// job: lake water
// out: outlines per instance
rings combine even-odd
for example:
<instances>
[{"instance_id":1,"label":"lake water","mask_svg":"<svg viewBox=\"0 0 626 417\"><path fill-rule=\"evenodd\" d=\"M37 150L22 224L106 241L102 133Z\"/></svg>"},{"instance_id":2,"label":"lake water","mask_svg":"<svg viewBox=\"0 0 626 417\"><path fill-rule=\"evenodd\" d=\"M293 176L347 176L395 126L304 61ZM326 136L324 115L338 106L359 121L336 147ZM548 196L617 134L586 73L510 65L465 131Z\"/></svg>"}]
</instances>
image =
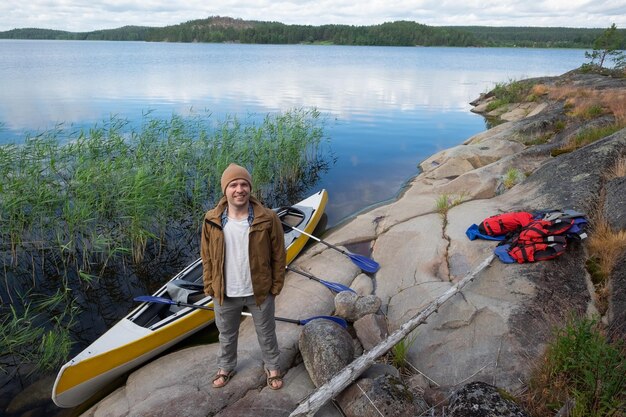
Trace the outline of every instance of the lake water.
<instances>
[{"instance_id":1,"label":"lake water","mask_svg":"<svg viewBox=\"0 0 626 417\"><path fill-rule=\"evenodd\" d=\"M422 48L289 45L192 44L84 41L38 41L0 40L0 144L23 141L25 132L39 132L62 122L66 127L88 127L113 115L138 123L145 112L168 119L174 113L185 115L191 110L210 111L218 121L228 115L247 117L313 106L329 117L326 130L336 161L312 189L327 188L330 196L327 212L330 226L369 206L394 197L408 179L418 173L418 163L439 150L451 147L485 129L484 118L470 112L470 102L499 82L546 75L558 75L580 66L585 60L583 50L482 48Z\"/></svg>"}]
</instances>

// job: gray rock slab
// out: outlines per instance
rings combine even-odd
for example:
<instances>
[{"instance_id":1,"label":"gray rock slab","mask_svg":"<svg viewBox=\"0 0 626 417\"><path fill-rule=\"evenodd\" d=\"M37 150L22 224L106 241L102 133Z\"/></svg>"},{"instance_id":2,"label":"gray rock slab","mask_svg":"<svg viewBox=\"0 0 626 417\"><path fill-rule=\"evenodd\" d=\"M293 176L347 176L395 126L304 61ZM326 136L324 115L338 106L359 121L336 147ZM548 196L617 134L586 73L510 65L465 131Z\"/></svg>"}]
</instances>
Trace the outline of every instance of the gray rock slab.
<instances>
[{"instance_id":1,"label":"gray rock slab","mask_svg":"<svg viewBox=\"0 0 626 417\"><path fill-rule=\"evenodd\" d=\"M225 409L214 415L217 417L275 417L288 416L301 400L316 388L309 377L304 365L301 363L288 371L284 377L284 384L282 390L272 390L267 387L248 391L245 396ZM342 413L331 403L329 403L320 409L315 415L319 417L341 417Z\"/></svg>"},{"instance_id":2,"label":"gray rock slab","mask_svg":"<svg viewBox=\"0 0 626 417\"><path fill-rule=\"evenodd\" d=\"M413 309L416 296L425 291L429 291L433 283L438 284L447 279L448 275L447 264L445 260L447 243L442 234L441 217L437 214L428 214L405 222L395 226L379 237L375 246L373 255L382 266L376 275L376 294L382 299L384 311L387 304L388 308L406 312Z\"/></svg>"},{"instance_id":3,"label":"gray rock slab","mask_svg":"<svg viewBox=\"0 0 626 417\"><path fill-rule=\"evenodd\" d=\"M508 121L516 121L521 120L533 114L538 114L540 111L535 111L538 106L537 103L530 102L528 103L520 103L509 108L508 108L506 112L500 115L500 119ZM542 103L544 106L546 105Z\"/></svg>"},{"instance_id":4,"label":"gray rock slab","mask_svg":"<svg viewBox=\"0 0 626 417\"><path fill-rule=\"evenodd\" d=\"M415 188L412 188L403 194L401 198L395 203L377 209L371 216L377 216L369 220L376 223L377 230L380 234L384 233L391 228L408 220L434 212L436 208L436 202L439 194L433 192L431 186L423 182L423 178L420 176L413 183ZM429 192L424 192L427 187ZM422 188L422 193L417 190Z\"/></svg>"},{"instance_id":5,"label":"gray rock slab","mask_svg":"<svg viewBox=\"0 0 626 417\"><path fill-rule=\"evenodd\" d=\"M353 263L349 257L335 250L326 248L319 252L308 252L298 257L293 265L298 268L302 269L318 278L350 286L354 280L362 271ZM307 289L307 291L319 291L322 285L302 276L289 282L295 274L289 271L286 283L291 288L293 287L300 288L305 280L316 285ZM302 294L290 292L286 298L307 299ZM322 291L319 296L326 300L329 293L328 291ZM289 304L294 305L293 301L292 303L285 303L285 308L289 308ZM312 305L317 309L316 303L306 303Z\"/></svg>"},{"instance_id":6,"label":"gray rock slab","mask_svg":"<svg viewBox=\"0 0 626 417\"><path fill-rule=\"evenodd\" d=\"M350 286L357 294L362 296L365 295L369 295L373 293L374 289L374 284L372 280L368 275L364 274L359 274L354 280Z\"/></svg>"},{"instance_id":7,"label":"gray rock slab","mask_svg":"<svg viewBox=\"0 0 626 417\"><path fill-rule=\"evenodd\" d=\"M450 158L440 163L433 169L425 173L424 176L429 179L452 179L472 170L475 168L470 161L461 157Z\"/></svg>"},{"instance_id":8,"label":"gray rock slab","mask_svg":"<svg viewBox=\"0 0 626 417\"><path fill-rule=\"evenodd\" d=\"M518 195L520 200L524 200L530 206L550 208L568 208L584 212L589 210L595 200L596 202L604 182L604 176L613 161L617 160L626 146L626 129L621 130L610 136L588 145L572 153L562 155L545 164L536 171L523 183L519 185Z\"/></svg>"},{"instance_id":9,"label":"gray rock slab","mask_svg":"<svg viewBox=\"0 0 626 417\"><path fill-rule=\"evenodd\" d=\"M383 341L388 335L388 327L387 322L384 316L376 314L369 314L354 322L354 326L357 336L363 347L366 351L371 349Z\"/></svg>"},{"instance_id":10,"label":"gray rock slab","mask_svg":"<svg viewBox=\"0 0 626 417\"><path fill-rule=\"evenodd\" d=\"M512 122L505 122L482 132L476 134L465 140L463 144L467 145L472 144L476 144L485 141L489 139L496 139L507 140L516 125Z\"/></svg>"},{"instance_id":11,"label":"gray rock slab","mask_svg":"<svg viewBox=\"0 0 626 417\"><path fill-rule=\"evenodd\" d=\"M460 145L440 152L430 157L420 164L421 167L426 177L435 179L455 177L471 170L485 166L497 161L506 156L514 154L522 150L525 146L515 141L492 138L484 138L481 142L474 141L469 144Z\"/></svg>"}]
</instances>

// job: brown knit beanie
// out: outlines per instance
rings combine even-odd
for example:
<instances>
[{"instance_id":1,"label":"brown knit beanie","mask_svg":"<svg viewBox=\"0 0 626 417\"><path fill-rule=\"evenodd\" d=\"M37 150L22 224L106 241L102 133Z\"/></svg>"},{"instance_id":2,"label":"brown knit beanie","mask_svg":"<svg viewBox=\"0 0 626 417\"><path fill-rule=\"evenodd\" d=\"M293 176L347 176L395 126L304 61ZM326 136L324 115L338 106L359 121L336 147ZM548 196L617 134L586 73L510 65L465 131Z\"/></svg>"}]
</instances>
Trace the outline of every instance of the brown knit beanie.
<instances>
[{"instance_id":1,"label":"brown knit beanie","mask_svg":"<svg viewBox=\"0 0 626 417\"><path fill-rule=\"evenodd\" d=\"M250 174L245 168L238 165L232 162L224 171L221 178L221 187L223 192L225 193L225 190L229 183L237 179L242 179L248 182L252 189L252 179Z\"/></svg>"}]
</instances>

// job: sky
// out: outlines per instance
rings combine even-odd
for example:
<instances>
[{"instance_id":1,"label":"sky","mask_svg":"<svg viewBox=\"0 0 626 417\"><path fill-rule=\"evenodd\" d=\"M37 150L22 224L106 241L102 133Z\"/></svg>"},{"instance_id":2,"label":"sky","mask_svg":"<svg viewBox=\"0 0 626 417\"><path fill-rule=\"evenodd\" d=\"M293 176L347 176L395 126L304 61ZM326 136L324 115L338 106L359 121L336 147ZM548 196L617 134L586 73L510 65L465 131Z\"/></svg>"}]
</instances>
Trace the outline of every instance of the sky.
<instances>
[{"instance_id":1,"label":"sky","mask_svg":"<svg viewBox=\"0 0 626 417\"><path fill-rule=\"evenodd\" d=\"M626 28L626 0L543 0L531 1L507 0L165 0L0 0L0 31L30 27L63 30L77 32L116 28L127 25L153 26L160 27L213 16L224 16L249 20L274 21L290 24L320 25L327 24L372 25L391 21L406 20L433 26L457 26L461 25L607 28L614 22L618 28Z\"/></svg>"}]
</instances>

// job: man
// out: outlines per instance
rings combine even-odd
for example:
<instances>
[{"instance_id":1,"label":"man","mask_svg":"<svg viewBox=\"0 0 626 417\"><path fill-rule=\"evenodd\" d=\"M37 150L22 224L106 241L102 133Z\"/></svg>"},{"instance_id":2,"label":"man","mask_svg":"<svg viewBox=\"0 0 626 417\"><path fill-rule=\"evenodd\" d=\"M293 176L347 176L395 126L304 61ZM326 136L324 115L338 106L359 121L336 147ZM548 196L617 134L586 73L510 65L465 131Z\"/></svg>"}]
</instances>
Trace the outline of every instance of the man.
<instances>
[{"instance_id":1,"label":"man","mask_svg":"<svg viewBox=\"0 0 626 417\"><path fill-rule=\"evenodd\" d=\"M279 363L279 351L275 328L275 298L281 291L284 281L286 259L283 230L279 219L274 211L264 207L257 199L250 195L252 187L252 179L247 169L235 164L230 164L221 175L221 188L224 195L215 207L206 213L202 229L201 252L203 270L204 292L214 298L215 320L219 333L220 346L217 359L218 370L213 380L213 387L218 388L224 387L232 377L237 363L237 342L242 309L246 306L252 315L263 358L269 389L281 389L283 384Z\"/></svg>"}]
</instances>

